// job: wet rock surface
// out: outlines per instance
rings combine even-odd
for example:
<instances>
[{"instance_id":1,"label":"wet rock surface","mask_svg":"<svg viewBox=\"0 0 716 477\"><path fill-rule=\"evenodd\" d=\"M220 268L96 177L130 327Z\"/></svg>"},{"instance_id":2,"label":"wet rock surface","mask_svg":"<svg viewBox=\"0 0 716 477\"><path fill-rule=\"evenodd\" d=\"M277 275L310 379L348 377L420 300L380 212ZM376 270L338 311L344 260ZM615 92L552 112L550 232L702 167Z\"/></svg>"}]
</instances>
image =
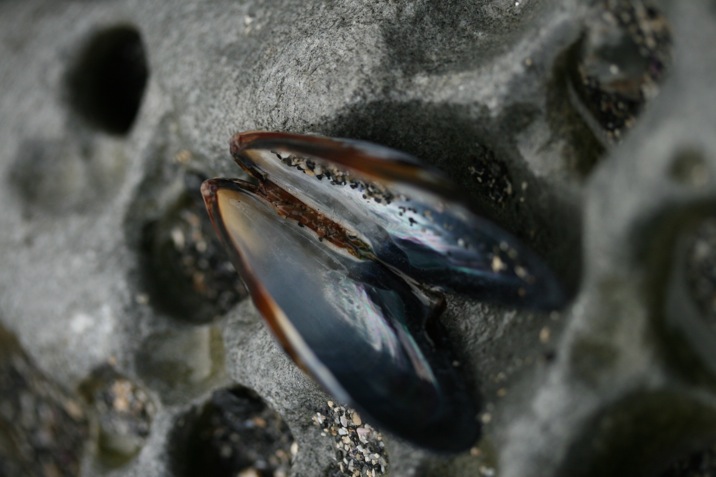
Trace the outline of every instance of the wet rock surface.
<instances>
[{"instance_id":1,"label":"wet rock surface","mask_svg":"<svg viewBox=\"0 0 716 477\"><path fill-rule=\"evenodd\" d=\"M479 416L484 437L461 455L433 455L383 433L384 455L370 469L398 476L711 476L716 426L713 221L716 200L715 61L708 45L716 44L715 10L705 3L666 1L547 1L286 2L226 1L171 4L125 0L94 2L0 1L0 265L0 475L182 475L188 436L200 440L199 421L225 430L239 425L232 410L225 420L193 419L217 405L216 396L244 386L281 418L296 444L294 453L284 431L278 432L240 469L229 431L203 443L227 458L230 475L261 475L258 462L277 462L273 475L320 476L341 473L336 444L313 419L331 399L294 366L272 339L206 230L193 190L195 177L238 176L227 142L236 131L259 129L353 137L404 150L443 170L462 186L478 211L516 235L545 258L571 292L570 306L558 313L536 314L450 295L442 321L469 388L485 401ZM345 433L361 428L350 418Z\"/></svg>"}]
</instances>

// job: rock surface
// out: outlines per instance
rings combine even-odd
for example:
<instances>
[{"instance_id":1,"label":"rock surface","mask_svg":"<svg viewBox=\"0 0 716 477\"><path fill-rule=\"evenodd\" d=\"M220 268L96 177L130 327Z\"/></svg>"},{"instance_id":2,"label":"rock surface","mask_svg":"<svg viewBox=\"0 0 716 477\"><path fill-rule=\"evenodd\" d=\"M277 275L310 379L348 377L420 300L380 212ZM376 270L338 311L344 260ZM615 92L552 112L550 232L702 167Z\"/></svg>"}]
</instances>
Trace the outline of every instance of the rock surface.
<instances>
[{"instance_id":1,"label":"rock surface","mask_svg":"<svg viewBox=\"0 0 716 477\"><path fill-rule=\"evenodd\" d=\"M30 362L24 383L41 382L64 402L83 403L92 429L69 455L82 457L82 476L177 476L186 443L182 438L217 391L250 388L283 418L295 443L291 476L339 475L334 440L313 422L330 399L286 358L238 287L196 207L200 178L239 175L228 153L228 139L237 131L255 129L309 132L363 139L404 150L438 167L456 180L480 211L520 237L552 266L572 294L571 306L557 314L536 314L450 297L442 319L472 391L483 398L484 437L465 455L436 456L384 435L386 471L392 476L492 476L711 475L716 416L714 236L711 230L716 196L716 62L710 45L716 44L715 10L704 2L481 0L386 2L191 1L173 3L114 0L105 2L11 0L0 2L0 312L0 341L13 344L1 357L0 373L14 372L13 362ZM114 408L112 452L132 451L116 460L105 455L101 412L84 390L107 368L124 388L141 390L141 437L122 434L121 423L132 419ZM26 469L27 454L11 450L40 431L4 420L0 426L0 455L18 457L7 469ZM31 393L26 402L40 402L45 388L30 384L11 393ZM21 405L21 396L2 396L0 406Z\"/></svg>"}]
</instances>

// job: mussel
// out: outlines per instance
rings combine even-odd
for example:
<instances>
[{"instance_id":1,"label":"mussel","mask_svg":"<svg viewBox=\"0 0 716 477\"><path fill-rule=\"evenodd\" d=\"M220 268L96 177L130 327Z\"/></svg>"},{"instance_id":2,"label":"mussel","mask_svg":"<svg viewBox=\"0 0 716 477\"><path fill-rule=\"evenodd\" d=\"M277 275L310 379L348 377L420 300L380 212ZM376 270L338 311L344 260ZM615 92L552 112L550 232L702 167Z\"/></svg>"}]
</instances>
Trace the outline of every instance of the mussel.
<instances>
[{"instance_id":1,"label":"mussel","mask_svg":"<svg viewBox=\"0 0 716 477\"><path fill-rule=\"evenodd\" d=\"M212 222L246 284L252 298L274 334L292 359L340 401L348 403L377 425L413 443L437 451L461 451L470 447L479 435L476 401L471 398L446 348L437 317L444 307L443 292L467 293L484 300L534 309L560 308L566 299L558 282L541 260L504 230L475 214L455 196L454 187L445 177L406 154L367 142L283 133L251 132L237 134L231 141L231 153L238 163L253 180L209 179L201 188Z\"/></svg>"}]
</instances>

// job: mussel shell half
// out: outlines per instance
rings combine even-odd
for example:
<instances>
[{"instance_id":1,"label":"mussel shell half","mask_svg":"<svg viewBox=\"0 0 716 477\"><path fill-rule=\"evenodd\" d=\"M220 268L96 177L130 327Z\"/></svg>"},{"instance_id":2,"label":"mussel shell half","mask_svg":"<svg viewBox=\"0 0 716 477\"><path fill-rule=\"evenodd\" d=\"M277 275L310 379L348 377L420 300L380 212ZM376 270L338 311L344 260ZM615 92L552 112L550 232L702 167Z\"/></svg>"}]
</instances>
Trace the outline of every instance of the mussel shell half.
<instances>
[{"instance_id":1,"label":"mussel shell half","mask_svg":"<svg viewBox=\"0 0 716 477\"><path fill-rule=\"evenodd\" d=\"M456 195L456 188L439 172L424 165L410 155L367 142L283 133L251 132L237 134L231 141L231 152L237 163L259 181L276 184L310 207L330 217L370 245L378 260L417 281L437 289L468 294L482 300L531 309L548 310L562 308L566 302L566 297L556 277L540 258L502 228L475 214Z\"/></svg>"},{"instance_id":2,"label":"mussel shell half","mask_svg":"<svg viewBox=\"0 0 716 477\"><path fill-rule=\"evenodd\" d=\"M378 262L360 259L318 240L314 232L276 214L274 207L259 193L260 186L237 180L213 179L202 184L202 190L210 215L238 270L242 273L254 301L277 338L291 357L338 399L352 405L370 421L413 443L438 451L461 451L470 447L479 435L475 405L447 354L435 346L439 340L425 333L426 324L435 324L434 316L440 311L440 303L410 284Z\"/></svg>"}]
</instances>

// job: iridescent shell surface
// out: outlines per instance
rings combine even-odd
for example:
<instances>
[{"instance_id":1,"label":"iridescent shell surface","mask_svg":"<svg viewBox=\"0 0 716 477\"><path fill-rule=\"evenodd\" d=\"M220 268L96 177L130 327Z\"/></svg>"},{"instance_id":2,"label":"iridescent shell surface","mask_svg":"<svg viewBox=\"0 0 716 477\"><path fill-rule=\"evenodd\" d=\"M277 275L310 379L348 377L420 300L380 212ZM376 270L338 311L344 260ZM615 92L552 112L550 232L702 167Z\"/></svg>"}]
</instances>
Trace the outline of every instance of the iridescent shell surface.
<instances>
[{"instance_id":1,"label":"iridescent shell surface","mask_svg":"<svg viewBox=\"0 0 716 477\"><path fill-rule=\"evenodd\" d=\"M237 134L231 144L231 152L237 163L251 175L286 191L303 204L340 224L348 234L367 244L377 259L392 268L434 289L465 293L485 301L501 303L513 307L547 310L559 308L565 303L565 296L556 278L540 259L510 234L493 223L475 214L457 198L457 188L437 171L427 167L411 156L382 146L360 141L288 134L255 132Z\"/></svg>"},{"instance_id":2,"label":"iridescent shell surface","mask_svg":"<svg viewBox=\"0 0 716 477\"><path fill-rule=\"evenodd\" d=\"M232 156L256 180L212 179L202 184L202 192L212 221L248 288L254 302L290 357L338 399L351 405L378 426L423 447L439 451L461 451L470 447L478 437L477 404L468 392L447 351L437 318L444 305L440 291L466 292L487 300L538 309L559 308L564 298L556 280L542 262L505 231L476 215L454 197L453 187L444 177L403 153L364 142L287 134L254 132L238 134L231 143Z\"/></svg>"}]
</instances>

